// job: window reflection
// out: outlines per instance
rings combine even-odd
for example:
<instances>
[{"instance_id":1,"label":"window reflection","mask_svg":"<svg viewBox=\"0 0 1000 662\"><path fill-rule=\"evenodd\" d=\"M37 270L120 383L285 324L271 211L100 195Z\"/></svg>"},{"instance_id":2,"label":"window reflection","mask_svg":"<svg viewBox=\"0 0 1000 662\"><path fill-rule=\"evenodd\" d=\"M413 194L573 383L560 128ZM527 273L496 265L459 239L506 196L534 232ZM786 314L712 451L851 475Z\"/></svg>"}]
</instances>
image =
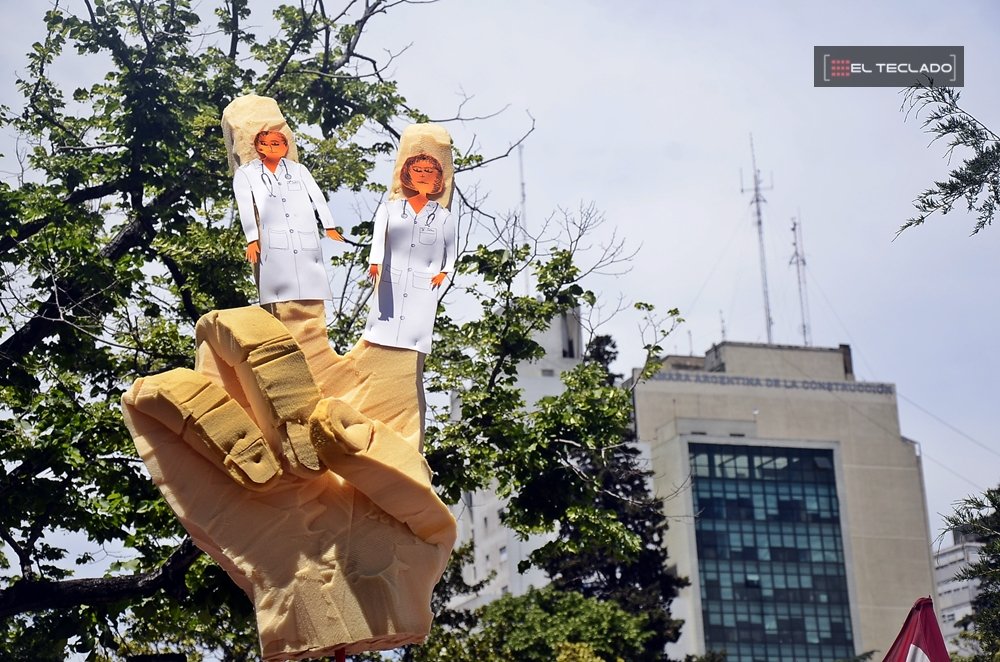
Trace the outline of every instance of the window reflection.
<instances>
[{"instance_id":1,"label":"window reflection","mask_svg":"<svg viewBox=\"0 0 1000 662\"><path fill-rule=\"evenodd\" d=\"M696 537L707 649L727 651L729 662L836 660L854 655L832 451L708 444L689 444L696 522Z\"/></svg>"}]
</instances>

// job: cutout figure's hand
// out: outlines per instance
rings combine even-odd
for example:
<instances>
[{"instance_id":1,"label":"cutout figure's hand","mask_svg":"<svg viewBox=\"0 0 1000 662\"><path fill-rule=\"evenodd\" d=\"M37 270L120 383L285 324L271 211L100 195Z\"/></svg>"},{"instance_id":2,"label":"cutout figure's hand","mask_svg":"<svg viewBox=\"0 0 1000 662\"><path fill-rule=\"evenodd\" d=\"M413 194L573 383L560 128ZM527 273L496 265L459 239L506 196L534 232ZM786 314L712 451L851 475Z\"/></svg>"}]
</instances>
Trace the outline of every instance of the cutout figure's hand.
<instances>
[{"instance_id":1,"label":"cutout figure's hand","mask_svg":"<svg viewBox=\"0 0 1000 662\"><path fill-rule=\"evenodd\" d=\"M246 253L245 254L248 261L253 264L258 264L260 252L259 242L258 240L254 240L247 245Z\"/></svg>"},{"instance_id":2,"label":"cutout figure's hand","mask_svg":"<svg viewBox=\"0 0 1000 662\"><path fill-rule=\"evenodd\" d=\"M379 274L379 266L376 264L371 264L369 268L368 274L367 276L370 281L375 282Z\"/></svg>"},{"instance_id":3,"label":"cutout figure's hand","mask_svg":"<svg viewBox=\"0 0 1000 662\"><path fill-rule=\"evenodd\" d=\"M455 520L431 488L429 468L420 453L422 395L418 389L421 356L416 352L361 342L344 357L330 350L324 326L305 305L291 303L281 310L282 322L258 307L216 311L202 317L197 326L198 353L195 370L179 369L138 380L123 398L125 419L152 477L198 546L214 558L254 602L265 661L327 656L344 647L348 653L389 648L423 640L431 625L430 594L445 566L455 538Z\"/></svg>"},{"instance_id":4,"label":"cutout figure's hand","mask_svg":"<svg viewBox=\"0 0 1000 662\"><path fill-rule=\"evenodd\" d=\"M335 241L343 242L344 240L343 236L335 229L330 228L325 231L327 237L328 237Z\"/></svg>"},{"instance_id":5,"label":"cutout figure's hand","mask_svg":"<svg viewBox=\"0 0 1000 662\"><path fill-rule=\"evenodd\" d=\"M441 272L431 278L431 282L432 288L437 288L441 286L447 276L447 272Z\"/></svg>"}]
</instances>

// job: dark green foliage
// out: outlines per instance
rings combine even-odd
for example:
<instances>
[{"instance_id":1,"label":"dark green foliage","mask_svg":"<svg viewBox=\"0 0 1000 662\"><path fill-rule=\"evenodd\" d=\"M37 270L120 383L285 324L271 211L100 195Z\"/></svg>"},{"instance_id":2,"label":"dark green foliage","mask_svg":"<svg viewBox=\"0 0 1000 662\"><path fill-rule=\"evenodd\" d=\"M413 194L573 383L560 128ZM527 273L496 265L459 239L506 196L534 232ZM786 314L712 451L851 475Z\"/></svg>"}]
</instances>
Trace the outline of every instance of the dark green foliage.
<instances>
[{"instance_id":1,"label":"dark green foliage","mask_svg":"<svg viewBox=\"0 0 1000 662\"><path fill-rule=\"evenodd\" d=\"M958 579L978 580L979 592L973 603L974 612L971 621L972 628L962 642L963 648L970 649L970 656L960 658L972 662L994 662L1000 658L1000 488L990 488L982 495L971 496L958 503L955 512L945 520L950 528L978 538L983 545L980 551L978 560L959 573Z\"/></svg>"},{"instance_id":2,"label":"dark green foliage","mask_svg":"<svg viewBox=\"0 0 1000 662\"><path fill-rule=\"evenodd\" d=\"M971 114L959 106L960 92L954 88L936 87L930 82L907 88L905 106L907 112L926 112L923 122L924 130L933 135L935 140L946 140L948 146L946 152L949 162L956 157L963 158L961 165L950 171L946 180L936 182L918 196L914 204L919 214L906 221L899 231L921 224L934 212L949 213L957 203L964 201L968 210L976 213L978 219L971 234L975 234L993 222L1000 205L1000 136Z\"/></svg>"},{"instance_id":3,"label":"dark green foliage","mask_svg":"<svg viewBox=\"0 0 1000 662\"><path fill-rule=\"evenodd\" d=\"M365 24L390 4L377 0L335 22L321 2L278 9L280 29L263 14L253 22L277 33L273 38L246 32L251 10L246 0L224 0L214 9L185 0L89 0L64 7L56 2L45 16L47 35L28 55L18 86L24 97L24 111L0 116L4 128L19 135L23 170L16 181L0 184L0 477L2 550L0 656L5 659L64 659L71 650L92 657L163 650L246 659L258 653L248 600L217 567L178 547L184 533L146 475L124 426L118 402L123 391L137 376L193 363L193 323L208 309L246 305L255 292L243 255L243 236L232 220L232 191L219 124L222 108L237 95L254 91L279 97L315 176L325 190L364 188L375 158L392 150L390 126L401 114L401 100L391 82L335 74L356 72L353 50ZM106 559L105 549L119 557L109 576L66 582L89 564ZM76 89L61 89L51 73L79 63L79 71L99 71L97 80L75 80ZM362 124L386 132L386 140L356 139ZM364 239L364 218L352 236ZM357 330L350 325L339 330L345 338Z\"/></svg>"},{"instance_id":4,"label":"dark green foliage","mask_svg":"<svg viewBox=\"0 0 1000 662\"><path fill-rule=\"evenodd\" d=\"M473 630L452 630L440 633L419 650L419 660L448 660L452 662L480 662L484 660L515 660L527 662L553 662L559 660L636 660L642 651L643 643L650 633L644 631L642 619L629 614L614 603L585 597L577 593L548 588L531 589L521 597L506 596L480 609L478 627Z\"/></svg>"}]
</instances>

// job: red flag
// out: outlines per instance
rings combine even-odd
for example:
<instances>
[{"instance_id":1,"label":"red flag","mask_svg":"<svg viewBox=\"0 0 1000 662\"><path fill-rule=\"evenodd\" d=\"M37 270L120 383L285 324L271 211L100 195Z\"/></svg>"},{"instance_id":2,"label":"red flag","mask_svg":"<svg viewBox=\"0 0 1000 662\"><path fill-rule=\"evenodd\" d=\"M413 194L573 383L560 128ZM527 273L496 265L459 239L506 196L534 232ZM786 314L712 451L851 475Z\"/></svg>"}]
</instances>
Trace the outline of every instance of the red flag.
<instances>
[{"instance_id":1,"label":"red flag","mask_svg":"<svg viewBox=\"0 0 1000 662\"><path fill-rule=\"evenodd\" d=\"M932 600L927 597L922 597L915 602L897 638L882 662L949 662L950 658L939 627Z\"/></svg>"}]
</instances>

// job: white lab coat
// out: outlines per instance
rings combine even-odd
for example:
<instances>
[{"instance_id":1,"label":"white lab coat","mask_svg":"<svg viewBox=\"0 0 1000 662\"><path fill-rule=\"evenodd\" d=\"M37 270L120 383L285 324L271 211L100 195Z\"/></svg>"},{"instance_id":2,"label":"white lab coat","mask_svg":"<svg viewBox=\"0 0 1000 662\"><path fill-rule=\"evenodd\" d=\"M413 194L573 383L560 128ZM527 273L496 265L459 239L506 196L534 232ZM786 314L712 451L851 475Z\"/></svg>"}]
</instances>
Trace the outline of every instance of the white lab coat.
<instances>
[{"instance_id":1,"label":"white lab coat","mask_svg":"<svg viewBox=\"0 0 1000 662\"><path fill-rule=\"evenodd\" d=\"M405 199L382 203L376 213L369 263L381 265L380 276L370 306L364 339L375 344L416 350L425 354L430 352L439 289L432 289L430 280L440 272L454 272L457 241L457 224L448 210L434 201L428 201L417 215Z\"/></svg>"},{"instance_id":2,"label":"white lab coat","mask_svg":"<svg viewBox=\"0 0 1000 662\"><path fill-rule=\"evenodd\" d=\"M297 300L326 300L332 298L321 249L316 219L317 212L324 229L334 228L334 222L325 197L306 167L283 157L274 173L270 172L260 160L251 161L235 171L233 186L241 224L248 243L260 240L260 256L257 275L260 304Z\"/></svg>"}]
</instances>

